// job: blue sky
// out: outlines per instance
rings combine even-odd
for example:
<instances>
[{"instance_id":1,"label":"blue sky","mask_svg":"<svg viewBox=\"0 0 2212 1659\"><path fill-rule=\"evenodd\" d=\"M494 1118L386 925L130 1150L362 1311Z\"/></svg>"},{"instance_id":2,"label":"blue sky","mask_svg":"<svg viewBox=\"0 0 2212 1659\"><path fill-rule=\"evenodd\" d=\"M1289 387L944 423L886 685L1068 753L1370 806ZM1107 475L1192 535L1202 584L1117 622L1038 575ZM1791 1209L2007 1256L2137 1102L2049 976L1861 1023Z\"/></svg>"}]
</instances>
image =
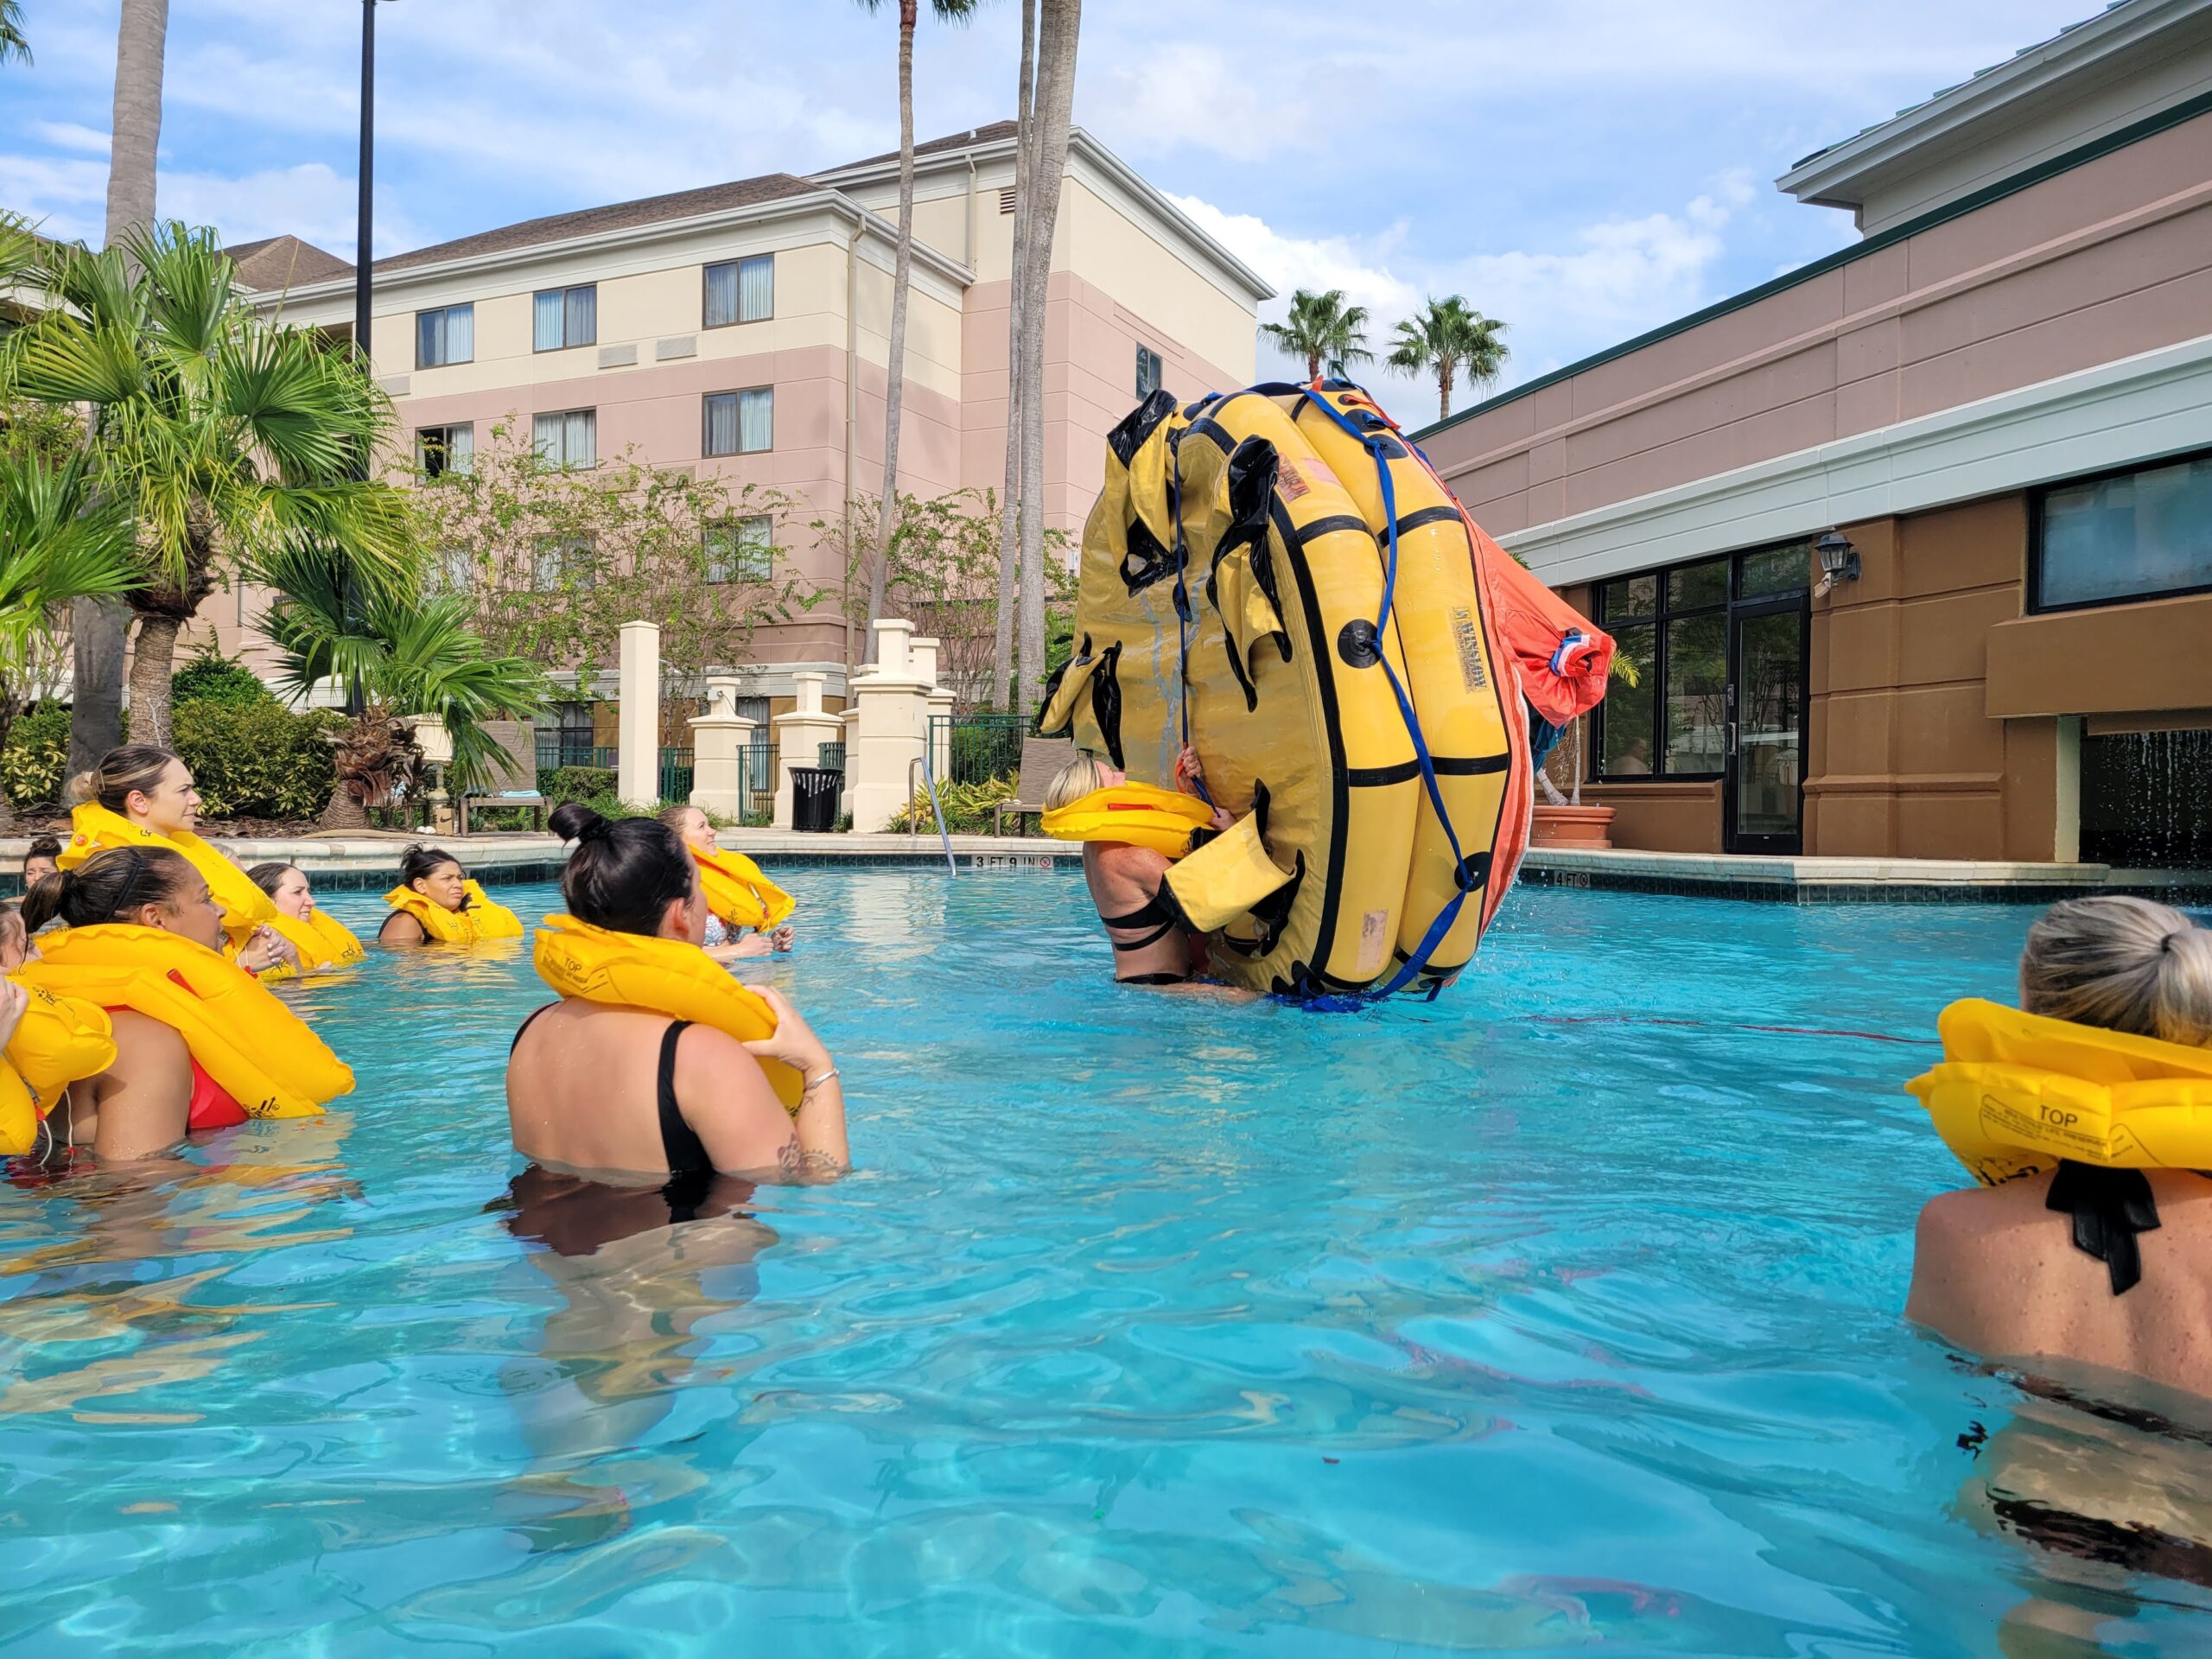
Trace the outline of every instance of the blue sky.
<instances>
[{"instance_id":1,"label":"blue sky","mask_svg":"<svg viewBox=\"0 0 2212 1659\"><path fill-rule=\"evenodd\" d=\"M1375 313L1377 337L1426 294L1456 293L1509 325L1509 385L1772 276L1853 238L1847 214L1798 206L1771 186L1789 163L2087 16L2095 0L1434 0L1373 5L1335 0L1183 0L1175 7L1095 0L1086 9L1076 118L1279 286L1343 286ZM379 9L378 251L385 254L537 214L770 171L809 172L896 145L895 4L871 17L851 0L394 0ZM159 207L164 214L213 224L235 242L287 231L352 257L359 8L349 0L172 0ZM36 65L0 69L0 204L42 219L49 233L97 237L102 217L118 0L22 0ZM971 28L924 24L916 70L918 135L926 137L1008 115L1019 35L1014 0L987 0ZM1416 420L1433 410L1409 383L1377 378L1376 390Z\"/></svg>"}]
</instances>

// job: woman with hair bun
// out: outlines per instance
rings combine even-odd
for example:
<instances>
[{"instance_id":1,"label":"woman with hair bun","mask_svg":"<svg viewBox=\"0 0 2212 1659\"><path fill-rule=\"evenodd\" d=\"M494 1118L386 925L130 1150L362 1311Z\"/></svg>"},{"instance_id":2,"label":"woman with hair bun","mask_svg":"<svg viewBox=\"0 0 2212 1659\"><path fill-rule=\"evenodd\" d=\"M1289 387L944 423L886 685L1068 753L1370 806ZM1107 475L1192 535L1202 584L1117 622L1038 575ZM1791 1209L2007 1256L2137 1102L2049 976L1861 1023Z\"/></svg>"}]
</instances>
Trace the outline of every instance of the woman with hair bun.
<instances>
[{"instance_id":1,"label":"woman with hair bun","mask_svg":"<svg viewBox=\"0 0 2212 1659\"><path fill-rule=\"evenodd\" d=\"M2075 1359L2212 1396L2212 933L2173 908L2131 897L2101 895L2060 903L2033 924L2019 964L2020 1009L1968 1000L1943 1014L1944 1062L1911 1084L1952 1148L1984 1185L1936 1197L1921 1212L1907 1317L1990 1357Z\"/></svg>"},{"instance_id":2,"label":"woman with hair bun","mask_svg":"<svg viewBox=\"0 0 2212 1659\"><path fill-rule=\"evenodd\" d=\"M207 880L220 912L227 948L242 968L258 975L283 975L334 962L315 934L282 917L241 868L195 833L200 800L189 768L179 756L155 746L129 745L108 752L98 766L71 779L65 794L72 805L73 835L56 859L61 871L73 870L99 852L111 849L162 848L180 855Z\"/></svg>"},{"instance_id":3,"label":"woman with hair bun","mask_svg":"<svg viewBox=\"0 0 2212 1659\"><path fill-rule=\"evenodd\" d=\"M480 884L468 877L457 858L443 850L416 843L403 852L401 883L385 895L395 912L384 922L377 938L381 944L410 946L430 943L471 944L483 940L519 938L524 931L516 913L489 899Z\"/></svg>"},{"instance_id":4,"label":"woman with hair bun","mask_svg":"<svg viewBox=\"0 0 2212 1659\"><path fill-rule=\"evenodd\" d=\"M352 1090L352 1074L283 1003L223 954L222 912L204 876L177 851L163 846L105 850L41 882L25 899L22 921L34 931L57 917L67 925L41 942L41 955L20 970L23 983L55 997L94 1001L112 1020L113 1061L74 1088L48 1119L59 1141L90 1147L103 1162L144 1158L165 1151L190 1132L234 1126L253 1116L312 1116L327 1099Z\"/></svg>"},{"instance_id":5,"label":"woman with hair bun","mask_svg":"<svg viewBox=\"0 0 2212 1659\"><path fill-rule=\"evenodd\" d=\"M553 1170L629 1184L660 1182L676 1207L686 1185L722 1173L791 1181L832 1176L846 1168L849 1153L838 1071L819 1039L779 991L744 988L699 950L707 913L696 864L676 831L652 817L610 821L575 802L554 812L553 829L577 844L562 878L569 914L549 917L537 936L534 963L563 1001L534 1012L517 1033L506 1081L515 1149Z\"/></svg>"}]
</instances>

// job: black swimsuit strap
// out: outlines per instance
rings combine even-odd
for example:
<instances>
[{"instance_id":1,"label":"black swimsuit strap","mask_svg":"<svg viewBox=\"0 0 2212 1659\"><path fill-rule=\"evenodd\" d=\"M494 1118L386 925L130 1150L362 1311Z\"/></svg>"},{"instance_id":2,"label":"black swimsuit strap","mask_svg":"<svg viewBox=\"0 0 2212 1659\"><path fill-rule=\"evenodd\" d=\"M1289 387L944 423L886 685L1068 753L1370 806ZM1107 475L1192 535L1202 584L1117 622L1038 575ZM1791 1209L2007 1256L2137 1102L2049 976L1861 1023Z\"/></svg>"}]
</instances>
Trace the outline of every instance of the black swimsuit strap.
<instances>
[{"instance_id":1,"label":"black swimsuit strap","mask_svg":"<svg viewBox=\"0 0 2212 1659\"><path fill-rule=\"evenodd\" d=\"M2071 1215L2074 1247L2107 1263L2112 1294L2123 1295L2141 1280L2141 1261L2136 1235L2161 1227L2151 1185L2141 1169L2100 1167L2063 1160L2053 1175L2046 1201L2047 1210Z\"/></svg>"},{"instance_id":2,"label":"black swimsuit strap","mask_svg":"<svg viewBox=\"0 0 2212 1659\"><path fill-rule=\"evenodd\" d=\"M1106 928L1128 930L1145 926L1152 929L1142 938L1130 943L1109 939L1112 949L1118 953L1144 950L1178 930L1179 920L1158 891L1141 907L1121 916L1109 917L1100 912L1099 919Z\"/></svg>"},{"instance_id":3,"label":"black swimsuit strap","mask_svg":"<svg viewBox=\"0 0 2212 1659\"><path fill-rule=\"evenodd\" d=\"M664 1033L659 1052L657 1083L657 1103L664 1154L673 1178L711 1173L713 1166L700 1138L683 1116L675 1086L675 1070L678 1040L691 1022L674 1020Z\"/></svg>"},{"instance_id":4,"label":"black swimsuit strap","mask_svg":"<svg viewBox=\"0 0 2212 1659\"><path fill-rule=\"evenodd\" d=\"M518 1046L522 1037L538 1018L560 1004L558 1002L543 1006L532 1011L518 1027L511 1043L510 1053L511 1058Z\"/></svg>"}]
</instances>

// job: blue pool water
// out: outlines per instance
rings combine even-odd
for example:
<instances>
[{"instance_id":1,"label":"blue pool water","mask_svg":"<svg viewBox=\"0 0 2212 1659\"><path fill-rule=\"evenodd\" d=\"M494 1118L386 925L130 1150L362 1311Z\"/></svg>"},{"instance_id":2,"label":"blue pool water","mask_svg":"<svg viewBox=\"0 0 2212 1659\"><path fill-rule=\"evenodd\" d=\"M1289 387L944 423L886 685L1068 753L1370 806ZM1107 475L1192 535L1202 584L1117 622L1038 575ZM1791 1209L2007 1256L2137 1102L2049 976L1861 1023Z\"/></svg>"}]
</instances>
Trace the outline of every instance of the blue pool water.
<instances>
[{"instance_id":1,"label":"blue pool water","mask_svg":"<svg viewBox=\"0 0 2212 1659\"><path fill-rule=\"evenodd\" d=\"M514 1207L500 1080L509 1034L543 994L521 952L388 957L302 996L361 1085L329 1118L211 1136L158 1178L0 1187L0 1651L25 1654L1068 1654L1376 1655L1565 1649L1730 1655L1995 1655L2007 1624L2094 1632L2115 1653L2204 1651L2212 1593L2048 1549L2007 1529L1990 1486L2212 1538L2212 1449L2030 1399L1900 1324L1916 1208L1959 1174L1899 1088L1948 997L2004 995L2030 911L1993 907L1786 907L1598 893L1518 893L1473 971L1440 1003L1340 1017L1114 990L1078 883L1062 874L801 874L801 950L764 969L810 1013L842 1062L861 1171L833 1187L761 1190L744 1217L619 1236L623 1217ZM531 918L556 900L536 887L505 894ZM331 907L359 924L376 903L341 895Z\"/></svg>"}]
</instances>

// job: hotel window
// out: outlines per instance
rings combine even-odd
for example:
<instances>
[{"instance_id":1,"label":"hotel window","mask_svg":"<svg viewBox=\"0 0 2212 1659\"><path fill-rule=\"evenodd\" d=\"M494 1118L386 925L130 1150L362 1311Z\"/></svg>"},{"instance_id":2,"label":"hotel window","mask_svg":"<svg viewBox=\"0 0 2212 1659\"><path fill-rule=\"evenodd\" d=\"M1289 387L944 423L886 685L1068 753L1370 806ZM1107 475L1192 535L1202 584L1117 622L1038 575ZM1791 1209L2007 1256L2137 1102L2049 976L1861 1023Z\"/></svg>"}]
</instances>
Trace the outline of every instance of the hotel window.
<instances>
[{"instance_id":1,"label":"hotel window","mask_svg":"<svg viewBox=\"0 0 2212 1659\"><path fill-rule=\"evenodd\" d=\"M2031 557L2031 610L2062 610L2212 589L2212 454L2048 488L2037 496Z\"/></svg>"},{"instance_id":2,"label":"hotel window","mask_svg":"<svg viewBox=\"0 0 2212 1659\"><path fill-rule=\"evenodd\" d=\"M773 315L773 255L763 255L705 266L703 324L709 328L769 320Z\"/></svg>"},{"instance_id":3,"label":"hotel window","mask_svg":"<svg viewBox=\"0 0 2212 1659\"><path fill-rule=\"evenodd\" d=\"M540 536L533 543L532 590L541 592L555 592L564 587L589 588L594 584L589 559L592 545L589 537L575 535Z\"/></svg>"},{"instance_id":4,"label":"hotel window","mask_svg":"<svg viewBox=\"0 0 2212 1659\"><path fill-rule=\"evenodd\" d=\"M596 294L595 284L537 291L533 302L533 350L544 352L591 345L596 342Z\"/></svg>"},{"instance_id":5,"label":"hotel window","mask_svg":"<svg viewBox=\"0 0 2212 1659\"><path fill-rule=\"evenodd\" d=\"M772 515L753 515L708 525L702 533L705 558L705 581L710 584L764 582L772 579L773 550L773 523Z\"/></svg>"},{"instance_id":6,"label":"hotel window","mask_svg":"<svg viewBox=\"0 0 2212 1659\"><path fill-rule=\"evenodd\" d=\"M1729 721L1762 721L1786 730L1782 716L1765 721L1764 702L1793 706L1788 687L1764 682L1802 669L1765 660L1774 653L1761 632L1752 634L1752 666L1764 677L1746 694L1763 699L1760 709L1729 711L1732 639L1740 657L1745 618L1802 607L1809 583L1811 556L1808 544L1795 543L1616 578L1599 584L1595 619L1615 639L1617 658L1634 671L1635 683L1617 674L1600 708L1591 768L1593 776L1611 781L1655 776L1708 779L1721 777L1727 765Z\"/></svg>"},{"instance_id":7,"label":"hotel window","mask_svg":"<svg viewBox=\"0 0 2212 1659\"><path fill-rule=\"evenodd\" d=\"M435 550L427 577L426 586L433 593L456 594L467 592L474 586L479 569L476 558L467 548L447 547Z\"/></svg>"},{"instance_id":8,"label":"hotel window","mask_svg":"<svg viewBox=\"0 0 2212 1659\"><path fill-rule=\"evenodd\" d=\"M473 362L473 303L418 311L416 315L416 368L422 369Z\"/></svg>"},{"instance_id":9,"label":"hotel window","mask_svg":"<svg viewBox=\"0 0 2212 1659\"><path fill-rule=\"evenodd\" d=\"M764 452L772 448L773 391L768 387L708 395L703 399L702 454L713 457Z\"/></svg>"},{"instance_id":10,"label":"hotel window","mask_svg":"<svg viewBox=\"0 0 2212 1659\"><path fill-rule=\"evenodd\" d=\"M534 442L540 458L550 465L564 467L591 467L596 466L595 410L582 410L537 415L534 423Z\"/></svg>"},{"instance_id":11,"label":"hotel window","mask_svg":"<svg viewBox=\"0 0 2212 1659\"><path fill-rule=\"evenodd\" d=\"M1136 346L1136 367L1135 387L1137 398L1141 401L1160 388L1163 381L1164 365L1160 354L1141 344Z\"/></svg>"},{"instance_id":12,"label":"hotel window","mask_svg":"<svg viewBox=\"0 0 2212 1659\"><path fill-rule=\"evenodd\" d=\"M464 423L417 429L419 468L425 478L435 479L448 474L467 474L473 464L473 423Z\"/></svg>"}]
</instances>

